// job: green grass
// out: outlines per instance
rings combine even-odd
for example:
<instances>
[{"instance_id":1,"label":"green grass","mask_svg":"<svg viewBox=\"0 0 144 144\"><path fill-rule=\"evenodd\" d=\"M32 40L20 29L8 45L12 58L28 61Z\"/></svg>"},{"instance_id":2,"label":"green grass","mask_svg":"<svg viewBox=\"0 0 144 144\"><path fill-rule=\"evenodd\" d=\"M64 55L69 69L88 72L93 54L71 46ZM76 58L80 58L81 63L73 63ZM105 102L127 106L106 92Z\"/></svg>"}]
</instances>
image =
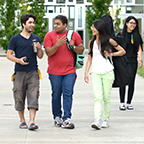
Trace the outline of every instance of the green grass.
<instances>
[{"instance_id":1,"label":"green grass","mask_svg":"<svg viewBox=\"0 0 144 144\"><path fill-rule=\"evenodd\" d=\"M141 67L143 68L138 68L137 70L137 74L138 74L144 78L144 66Z\"/></svg>"}]
</instances>

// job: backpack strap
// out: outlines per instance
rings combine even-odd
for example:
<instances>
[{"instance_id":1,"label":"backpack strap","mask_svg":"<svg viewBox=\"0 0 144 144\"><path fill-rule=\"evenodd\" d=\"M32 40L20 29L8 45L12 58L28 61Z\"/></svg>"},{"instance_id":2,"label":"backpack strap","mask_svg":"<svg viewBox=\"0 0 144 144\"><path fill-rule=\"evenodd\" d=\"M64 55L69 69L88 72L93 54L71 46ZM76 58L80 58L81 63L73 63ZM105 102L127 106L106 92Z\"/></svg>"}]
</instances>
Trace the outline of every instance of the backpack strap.
<instances>
[{"instance_id":1,"label":"backpack strap","mask_svg":"<svg viewBox=\"0 0 144 144\"><path fill-rule=\"evenodd\" d=\"M73 50L73 47L69 45L69 41L71 40L73 34L73 30L68 30L67 37L67 43L66 41L68 49L71 50L74 56L74 67L76 63L76 54Z\"/></svg>"},{"instance_id":2,"label":"backpack strap","mask_svg":"<svg viewBox=\"0 0 144 144\"><path fill-rule=\"evenodd\" d=\"M68 30L67 37L68 41L72 40L71 39L73 34L73 30Z\"/></svg>"},{"instance_id":3,"label":"backpack strap","mask_svg":"<svg viewBox=\"0 0 144 144\"><path fill-rule=\"evenodd\" d=\"M67 45L70 50L73 50L73 47L71 46L69 46L69 42L71 39L73 34L73 30L68 30L67 37Z\"/></svg>"}]
</instances>

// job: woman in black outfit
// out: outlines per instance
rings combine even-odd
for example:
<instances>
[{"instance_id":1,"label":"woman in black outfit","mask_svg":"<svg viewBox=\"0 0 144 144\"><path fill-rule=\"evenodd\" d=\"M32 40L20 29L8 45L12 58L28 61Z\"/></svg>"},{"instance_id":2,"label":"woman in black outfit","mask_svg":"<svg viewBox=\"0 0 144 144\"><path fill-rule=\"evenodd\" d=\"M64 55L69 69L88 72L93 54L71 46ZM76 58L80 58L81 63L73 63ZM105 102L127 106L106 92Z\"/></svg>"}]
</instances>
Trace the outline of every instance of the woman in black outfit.
<instances>
[{"instance_id":1,"label":"woman in black outfit","mask_svg":"<svg viewBox=\"0 0 144 144\"><path fill-rule=\"evenodd\" d=\"M132 110L134 109L131 103L133 96L134 90L135 78L137 70L137 66L139 66L139 68L141 68L143 64L142 57L142 44L143 42L139 32L138 24L138 20L134 17L132 16L128 16L130 17L127 17L122 33L123 36L125 40L126 44L125 51L126 49L126 55L128 58L133 71L132 72L133 74L131 84L128 85L128 91L127 106L125 107L125 92L126 86L122 87L121 86L119 90L120 94L120 110L126 110L126 108L127 107L128 110ZM137 61L137 55L139 59L138 63Z\"/></svg>"}]
</instances>

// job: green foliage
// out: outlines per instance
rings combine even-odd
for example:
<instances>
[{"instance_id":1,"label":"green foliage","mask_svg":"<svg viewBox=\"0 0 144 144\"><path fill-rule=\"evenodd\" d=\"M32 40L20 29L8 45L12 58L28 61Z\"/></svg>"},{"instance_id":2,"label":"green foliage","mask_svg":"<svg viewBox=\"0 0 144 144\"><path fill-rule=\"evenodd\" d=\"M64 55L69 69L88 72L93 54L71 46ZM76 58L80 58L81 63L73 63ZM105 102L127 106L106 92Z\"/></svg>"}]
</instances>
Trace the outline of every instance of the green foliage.
<instances>
[{"instance_id":1,"label":"green foliage","mask_svg":"<svg viewBox=\"0 0 144 144\"><path fill-rule=\"evenodd\" d=\"M32 0L27 0L27 3L25 0L21 0L21 2L22 6L20 7L21 13L21 14L30 13L36 16L35 27L33 31L33 33L39 36L41 40L41 42L43 42L45 34L47 33L46 28L48 24L48 21L42 17L46 16L45 15L45 11L46 13L44 6L44 0L36 0L30 1ZM29 8L31 9L26 9Z\"/></svg>"},{"instance_id":2,"label":"green foliage","mask_svg":"<svg viewBox=\"0 0 144 144\"><path fill-rule=\"evenodd\" d=\"M110 4L112 0L90 0L90 1L92 4L92 6L87 6L86 15L87 30L89 34L89 38L90 40L92 36L92 32L90 27L92 26L92 22L97 19L101 19L102 16L106 14L110 14L109 10Z\"/></svg>"},{"instance_id":3,"label":"green foliage","mask_svg":"<svg viewBox=\"0 0 144 144\"><path fill-rule=\"evenodd\" d=\"M114 30L116 34L119 30L119 28L118 27L120 23L120 18L119 20L118 16L120 12L121 8L117 9L116 12L115 19Z\"/></svg>"},{"instance_id":4,"label":"green foliage","mask_svg":"<svg viewBox=\"0 0 144 144\"><path fill-rule=\"evenodd\" d=\"M35 15L36 17L36 21L35 27L33 33L39 36L41 40L42 43L44 38L44 37L46 33L47 33L46 28L48 24L47 20L43 18L45 16L44 1L45 0L32 0L34 1L28 0L6 0L6 2L5 4L3 0L0 0L0 45L4 48L2 49L7 50L10 39L12 36L17 34L21 32L22 28L21 29L20 17L22 14L31 13ZM29 10L27 10L28 5L29 6L32 8Z\"/></svg>"},{"instance_id":5,"label":"green foliage","mask_svg":"<svg viewBox=\"0 0 144 144\"><path fill-rule=\"evenodd\" d=\"M144 66L141 67L143 68L139 68L138 66L137 73L138 74L144 78Z\"/></svg>"},{"instance_id":6,"label":"green foliage","mask_svg":"<svg viewBox=\"0 0 144 144\"><path fill-rule=\"evenodd\" d=\"M17 26L15 22L16 15L15 12L17 9L17 7L18 3L14 1L16 0L7 1L6 4L6 6L3 0L0 0L0 24L1 22L0 27L0 43L4 50L8 50L7 49L9 42L10 38L17 33L18 29L17 31Z\"/></svg>"}]
</instances>

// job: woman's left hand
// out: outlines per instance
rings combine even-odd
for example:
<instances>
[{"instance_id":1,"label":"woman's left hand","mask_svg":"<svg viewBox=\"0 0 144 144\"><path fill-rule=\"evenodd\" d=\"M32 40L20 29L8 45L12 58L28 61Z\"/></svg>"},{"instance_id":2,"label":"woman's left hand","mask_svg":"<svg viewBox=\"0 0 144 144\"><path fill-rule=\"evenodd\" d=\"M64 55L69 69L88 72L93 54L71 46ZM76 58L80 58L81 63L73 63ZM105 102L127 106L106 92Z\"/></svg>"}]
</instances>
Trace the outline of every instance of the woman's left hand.
<instances>
[{"instance_id":1,"label":"woman's left hand","mask_svg":"<svg viewBox=\"0 0 144 144\"><path fill-rule=\"evenodd\" d=\"M106 51L104 51L105 55L108 57L114 56L113 55L113 53L110 53Z\"/></svg>"},{"instance_id":2,"label":"woman's left hand","mask_svg":"<svg viewBox=\"0 0 144 144\"><path fill-rule=\"evenodd\" d=\"M141 68L143 65L143 61L141 60L139 60L138 63L139 68Z\"/></svg>"}]
</instances>

